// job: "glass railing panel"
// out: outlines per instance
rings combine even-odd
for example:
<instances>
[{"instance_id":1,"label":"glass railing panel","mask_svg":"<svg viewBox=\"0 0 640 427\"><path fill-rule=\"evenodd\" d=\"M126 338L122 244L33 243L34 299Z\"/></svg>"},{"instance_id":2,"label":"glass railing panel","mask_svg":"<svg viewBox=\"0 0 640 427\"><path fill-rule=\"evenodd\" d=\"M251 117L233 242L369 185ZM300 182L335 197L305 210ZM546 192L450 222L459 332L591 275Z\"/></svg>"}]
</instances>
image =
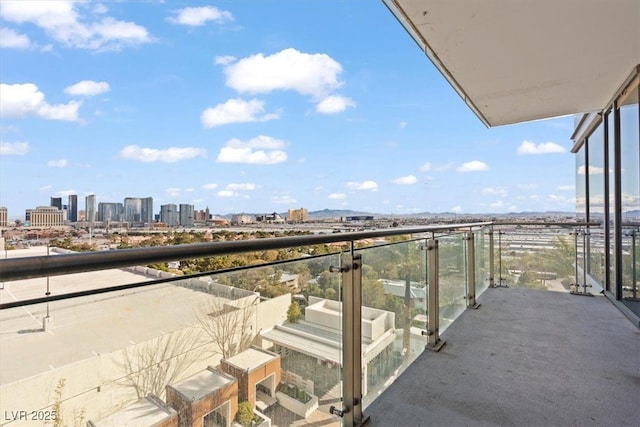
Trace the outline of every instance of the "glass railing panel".
<instances>
[{"instance_id":1,"label":"glass railing panel","mask_svg":"<svg viewBox=\"0 0 640 427\"><path fill-rule=\"evenodd\" d=\"M476 297L480 296L489 286L490 278L489 251L490 251L488 231L490 231L486 228L482 228L474 233L475 253L475 267Z\"/></svg>"},{"instance_id":2,"label":"glass railing panel","mask_svg":"<svg viewBox=\"0 0 640 427\"><path fill-rule=\"evenodd\" d=\"M623 301L634 311L640 313L640 284L639 280L640 274L640 264L638 260L639 254L639 246L638 241L640 236L637 229L633 228L625 228L622 233L622 291Z\"/></svg>"},{"instance_id":3,"label":"glass railing panel","mask_svg":"<svg viewBox=\"0 0 640 427\"><path fill-rule=\"evenodd\" d=\"M521 226L501 229L502 247L503 280L508 286L568 292L575 281L576 237L573 230L567 228L531 226L533 227ZM578 236L579 280L583 283L583 251L587 236L581 231Z\"/></svg>"},{"instance_id":4,"label":"glass railing panel","mask_svg":"<svg viewBox=\"0 0 640 427\"><path fill-rule=\"evenodd\" d=\"M180 279L136 288L8 309L0 310L0 412L21 421L26 417L48 417L51 425L57 419L58 425L84 425L89 421L111 420L120 426L132 405L180 406L174 391L191 390L200 383L195 392L202 398L213 393L226 393L233 382L244 387L235 394L238 401L247 400L279 426L307 419L325 425L336 421L328 411L329 404L340 400L341 323L339 274L326 280L321 278L331 265L339 265L338 254ZM50 277L51 295L56 295L63 285L88 282L92 274L112 275L114 282L119 275L127 274L130 282L150 279L147 272L119 269L79 274L71 281L63 276ZM44 278L34 283L7 282L0 292L5 302L12 294L41 296ZM240 371L263 367L264 377L248 383L239 377ZM18 425L43 425L43 418ZM157 396L158 400L144 400L149 393Z\"/></svg>"},{"instance_id":5,"label":"glass railing panel","mask_svg":"<svg viewBox=\"0 0 640 427\"><path fill-rule=\"evenodd\" d=\"M458 233L449 235L437 237L439 250L439 322L439 327L440 333L444 332L447 328L466 308L467 297L466 241L462 233Z\"/></svg>"},{"instance_id":6,"label":"glass railing panel","mask_svg":"<svg viewBox=\"0 0 640 427\"><path fill-rule=\"evenodd\" d=\"M358 250L356 253L362 255L362 343L363 391L365 408L405 370L424 350L428 340L421 333L426 329L427 315L426 261L425 240L421 239Z\"/></svg>"}]
</instances>

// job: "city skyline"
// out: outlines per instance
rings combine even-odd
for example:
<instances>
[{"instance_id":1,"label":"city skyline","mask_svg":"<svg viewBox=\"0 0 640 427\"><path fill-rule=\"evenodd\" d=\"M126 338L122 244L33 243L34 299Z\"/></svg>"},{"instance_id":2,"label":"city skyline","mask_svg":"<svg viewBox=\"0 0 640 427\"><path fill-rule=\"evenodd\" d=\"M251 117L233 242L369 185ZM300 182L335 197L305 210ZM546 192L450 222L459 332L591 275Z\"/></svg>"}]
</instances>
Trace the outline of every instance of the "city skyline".
<instances>
[{"instance_id":1,"label":"city skyline","mask_svg":"<svg viewBox=\"0 0 640 427\"><path fill-rule=\"evenodd\" d=\"M450 212L464 214L539 211L575 211L575 164L570 137L575 119L568 117L489 129L485 128L391 16L381 2L304 2L227 2L186 7L181 3L131 3L9 2L0 3L2 70L0 78L0 202L14 219L49 197L98 194L101 201L123 200L129 194L148 194L159 205L187 203L222 215L243 212L281 212L302 206L310 210L339 209L387 214Z\"/></svg>"}]
</instances>

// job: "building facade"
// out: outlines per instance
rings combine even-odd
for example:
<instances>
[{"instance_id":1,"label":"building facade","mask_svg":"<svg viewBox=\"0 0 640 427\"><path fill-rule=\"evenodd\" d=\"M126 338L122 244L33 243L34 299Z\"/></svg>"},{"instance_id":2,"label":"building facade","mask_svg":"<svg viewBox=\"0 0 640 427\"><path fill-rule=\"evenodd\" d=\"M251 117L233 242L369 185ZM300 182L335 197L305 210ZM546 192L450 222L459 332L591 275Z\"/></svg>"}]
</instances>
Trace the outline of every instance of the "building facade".
<instances>
[{"instance_id":1,"label":"building facade","mask_svg":"<svg viewBox=\"0 0 640 427\"><path fill-rule=\"evenodd\" d=\"M123 215L124 209L122 203L108 203L102 202L98 204L98 211L97 220L103 222L121 222L123 219Z\"/></svg>"},{"instance_id":2,"label":"building facade","mask_svg":"<svg viewBox=\"0 0 640 427\"><path fill-rule=\"evenodd\" d=\"M161 205L160 212L160 221L170 227L174 227L178 225L178 215L177 206L174 204L169 204L165 205Z\"/></svg>"},{"instance_id":3,"label":"building facade","mask_svg":"<svg viewBox=\"0 0 640 427\"><path fill-rule=\"evenodd\" d=\"M63 211L56 207L48 206L42 206L27 211L31 227L56 227L64 225L64 220Z\"/></svg>"},{"instance_id":4,"label":"building facade","mask_svg":"<svg viewBox=\"0 0 640 427\"><path fill-rule=\"evenodd\" d=\"M95 220L96 222L97 206L96 195L89 195L85 197L85 220L89 227L93 227Z\"/></svg>"},{"instance_id":5,"label":"building facade","mask_svg":"<svg viewBox=\"0 0 640 427\"><path fill-rule=\"evenodd\" d=\"M194 205L184 204L180 204L179 217L179 221L181 226L186 227L192 227L194 224Z\"/></svg>"},{"instance_id":6,"label":"building facade","mask_svg":"<svg viewBox=\"0 0 640 427\"><path fill-rule=\"evenodd\" d=\"M304 222L308 221L308 213L307 209L303 208L299 208L301 209L289 209L288 211L287 220L290 222Z\"/></svg>"},{"instance_id":7,"label":"building facade","mask_svg":"<svg viewBox=\"0 0 640 427\"><path fill-rule=\"evenodd\" d=\"M78 221L78 200L77 195L69 195L68 200L68 220L74 223Z\"/></svg>"},{"instance_id":8,"label":"building facade","mask_svg":"<svg viewBox=\"0 0 640 427\"><path fill-rule=\"evenodd\" d=\"M61 197L51 197L50 200L50 206L58 208L59 210L63 210L62 199Z\"/></svg>"},{"instance_id":9,"label":"building facade","mask_svg":"<svg viewBox=\"0 0 640 427\"><path fill-rule=\"evenodd\" d=\"M124 220L134 225L139 225L150 224L154 222L153 207L153 197L141 198L133 198L129 197L124 199Z\"/></svg>"},{"instance_id":10,"label":"building facade","mask_svg":"<svg viewBox=\"0 0 640 427\"><path fill-rule=\"evenodd\" d=\"M576 154L576 215L580 220L600 223L600 226L586 228L578 238L578 246L584 246L584 256L578 258L578 265L613 298L640 316L640 269L637 261L640 254L640 112L639 104L640 92L640 64L622 84L620 90L603 110L577 117L575 130L572 136L574 143L572 152Z\"/></svg>"},{"instance_id":11,"label":"building facade","mask_svg":"<svg viewBox=\"0 0 640 427\"><path fill-rule=\"evenodd\" d=\"M0 227L7 227L8 225L8 211L6 207L0 207Z\"/></svg>"}]
</instances>

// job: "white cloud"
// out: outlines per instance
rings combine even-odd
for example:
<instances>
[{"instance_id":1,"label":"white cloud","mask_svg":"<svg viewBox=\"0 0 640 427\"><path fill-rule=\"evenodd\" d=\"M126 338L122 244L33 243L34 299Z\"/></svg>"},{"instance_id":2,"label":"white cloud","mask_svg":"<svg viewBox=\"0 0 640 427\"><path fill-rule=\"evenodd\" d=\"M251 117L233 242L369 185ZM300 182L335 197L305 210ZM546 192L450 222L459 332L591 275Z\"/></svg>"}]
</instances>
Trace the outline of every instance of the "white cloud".
<instances>
[{"instance_id":1,"label":"white cloud","mask_svg":"<svg viewBox=\"0 0 640 427\"><path fill-rule=\"evenodd\" d=\"M347 195L343 193L333 193L328 195L328 199L336 200L345 199L347 198Z\"/></svg>"},{"instance_id":2,"label":"white cloud","mask_svg":"<svg viewBox=\"0 0 640 427\"><path fill-rule=\"evenodd\" d=\"M78 120L78 111L83 102L79 101L71 101L67 104L50 105L45 100L45 96L34 83L26 83L24 84L0 84L0 116L10 118L21 118L29 116L36 116L44 119L74 121Z\"/></svg>"},{"instance_id":3,"label":"white cloud","mask_svg":"<svg viewBox=\"0 0 640 427\"><path fill-rule=\"evenodd\" d=\"M351 99L343 96L337 95L331 95L322 100L316 107L316 111L323 114L334 114L342 112L349 107L355 107L355 102Z\"/></svg>"},{"instance_id":4,"label":"white cloud","mask_svg":"<svg viewBox=\"0 0 640 427\"><path fill-rule=\"evenodd\" d=\"M563 153L566 151L565 148L558 144L552 142L548 142L537 144L531 141L526 140L521 143L516 152L520 155L529 155L557 153Z\"/></svg>"},{"instance_id":5,"label":"white cloud","mask_svg":"<svg viewBox=\"0 0 640 427\"><path fill-rule=\"evenodd\" d=\"M279 114L275 113L271 113L265 114L264 102L255 98L249 101L245 101L241 99L229 99L224 103L208 108L201 113L201 122L204 127L209 128L234 123L257 122L263 122L279 118Z\"/></svg>"},{"instance_id":6,"label":"white cloud","mask_svg":"<svg viewBox=\"0 0 640 427\"><path fill-rule=\"evenodd\" d=\"M486 187L481 190L481 194L488 195L496 195L504 197L507 195L507 189L503 187Z\"/></svg>"},{"instance_id":7,"label":"white cloud","mask_svg":"<svg viewBox=\"0 0 640 427\"><path fill-rule=\"evenodd\" d=\"M218 65L227 65L231 63L236 61L237 58L233 56L227 55L225 56L219 56L215 57L215 64Z\"/></svg>"},{"instance_id":8,"label":"white cloud","mask_svg":"<svg viewBox=\"0 0 640 427\"><path fill-rule=\"evenodd\" d=\"M378 187L377 183L375 181L367 180L369 181L359 182L349 182L347 183L347 187L352 190L368 190L373 192L377 191Z\"/></svg>"},{"instance_id":9,"label":"white cloud","mask_svg":"<svg viewBox=\"0 0 640 427\"><path fill-rule=\"evenodd\" d=\"M170 187L165 190L168 196L172 197L176 197L180 196L182 191L181 188Z\"/></svg>"},{"instance_id":10,"label":"white cloud","mask_svg":"<svg viewBox=\"0 0 640 427\"><path fill-rule=\"evenodd\" d=\"M262 136L262 135L247 141L242 141L234 138L228 141L224 147L222 147L215 162L224 163L268 164L277 164L287 161L287 153L280 149L285 147L285 142L268 136Z\"/></svg>"},{"instance_id":11,"label":"white cloud","mask_svg":"<svg viewBox=\"0 0 640 427\"><path fill-rule=\"evenodd\" d=\"M575 185L561 185L557 187L558 192L559 191L575 191L576 188Z\"/></svg>"},{"instance_id":12,"label":"white cloud","mask_svg":"<svg viewBox=\"0 0 640 427\"><path fill-rule=\"evenodd\" d=\"M30 146L28 142L0 142L0 155L23 155L27 154L30 150Z\"/></svg>"},{"instance_id":13,"label":"white cloud","mask_svg":"<svg viewBox=\"0 0 640 427\"><path fill-rule=\"evenodd\" d=\"M489 170L489 166L485 163L481 161L475 160L465 163L456 170L459 172L465 173L468 172L485 171Z\"/></svg>"},{"instance_id":14,"label":"white cloud","mask_svg":"<svg viewBox=\"0 0 640 427\"><path fill-rule=\"evenodd\" d=\"M413 175L407 175L409 176L400 177L393 180L392 183L403 185L409 185L414 184L418 182L417 177Z\"/></svg>"},{"instance_id":15,"label":"white cloud","mask_svg":"<svg viewBox=\"0 0 640 427\"><path fill-rule=\"evenodd\" d=\"M226 85L241 93L268 93L275 90L293 90L304 95L311 95L318 99L324 98L342 85L338 77L343 70L341 65L328 55L302 53L293 48L289 48L265 57L262 53L243 58L236 62L226 65L224 71L226 75Z\"/></svg>"},{"instance_id":16,"label":"white cloud","mask_svg":"<svg viewBox=\"0 0 640 427\"><path fill-rule=\"evenodd\" d=\"M110 85L106 82L98 82L90 80L84 80L72 85L65 88L64 92L70 95L81 96L93 96L110 91Z\"/></svg>"},{"instance_id":17,"label":"white cloud","mask_svg":"<svg viewBox=\"0 0 640 427\"><path fill-rule=\"evenodd\" d=\"M68 197L70 195L76 195L77 193L78 192L74 189L69 189L71 190L63 190L56 192L56 195L64 197Z\"/></svg>"},{"instance_id":18,"label":"white cloud","mask_svg":"<svg viewBox=\"0 0 640 427\"><path fill-rule=\"evenodd\" d=\"M212 190L218 187L218 184L214 183L207 183L209 184L205 184L200 188L207 190Z\"/></svg>"},{"instance_id":19,"label":"white cloud","mask_svg":"<svg viewBox=\"0 0 640 427\"><path fill-rule=\"evenodd\" d=\"M297 200L289 195L287 194L283 194L285 195L280 195L271 197L271 203L278 204L292 205L297 203Z\"/></svg>"},{"instance_id":20,"label":"white cloud","mask_svg":"<svg viewBox=\"0 0 640 427\"><path fill-rule=\"evenodd\" d=\"M234 21L231 12L222 10L212 6L205 6L203 7L188 7L175 11L176 16L168 18L170 22L183 25L194 26L200 26L204 25L209 21L221 24L227 21Z\"/></svg>"},{"instance_id":21,"label":"white cloud","mask_svg":"<svg viewBox=\"0 0 640 427\"><path fill-rule=\"evenodd\" d=\"M0 28L0 48L21 49L27 49L31 47L31 42L28 36L18 33L11 29L5 28Z\"/></svg>"},{"instance_id":22,"label":"white cloud","mask_svg":"<svg viewBox=\"0 0 640 427\"><path fill-rule=\"evenodd\" d=\"M463 211L462 207L459 205L455 206L450 210L454 213L459 213Z\"/></svg>"},{"instance_id":23,"label":"white cloud","mask_svg":"<svg viewBox=\"0 0 640 427\"><path fill-rule=\"evenodd\" d=\"M222 190L217 193L218 198L219 197L237 197L238 195L239 194L230 190Z\"/></svg>"},{"instance_id":24,"label":"white cloud","mask_svg":"<svg viewBox=\"0 0 640 427\"><path fill-rule=\"evenodd\" d=\"M399 124L399 128L402 129L403 129L407 126L407 122L405 121L401 121Z\"/></svg>"},{"instance_id":25,"label":"white cloud","mask_svg":"<svg viewBox=\"0 0 640 427\"><path fill-rule=\"evenodd\" d=\"M181 147L171 147L167 149L143 148L136 145L130 145L123 148L119 153L121 158L136 160L148 163L159 161L167 163L171 163L183 160L191 159L197 157L206 157L206 150L201 148L189 147L179 148Z\"/></svg>"},{"instance_id":26,"label":"white cloud","mask_svg":"<svg viewBox=\"0 0 640 427\"><path fill-rule=\"evenodd\" d=\"M238 191L251 191L256 189L256 185L252 183L233 183L226 186L227 190Z\"/></svg>"},{"instance_id":27,"label":"white cloud","mask_svg":"<svg viewBox=\"0 0 640 427\"><path fill-rule=\"evenodd\" d=\"M41 28L48 36L67 47L97 50L118 50L126 46L136 46L153 41L146 28L132 22L118 21L111 17L104 15L105 9L89 8L85 2L67 1L42 1L32 2L22 1L0 2L0 15L4 20L18 24L31 23Z\"/></svg>"},{"instance_id":28,"label":"white cloud","mask_svg":"<svg viewBox=\"0 0 640 427\"><path fill-rule=\"evenodd\" d=\"M45 185L47 186L40 187L39 190L42 191L47 191L53 188L53 186L51 185Z\"/></svg>"},{"instance_id":29,"label":"white cloud","mask_svg":"<svg viewBox=\"0 0 640 427\"><path fill-rule=\"evenodd\" d=\"M57 167L62 168L68 166L68 160L66 159L61 159L57 160L51 160L47 162L47 166L52 167Z\"/></svg>"},{"instance_id":30,"label":"white cloud","mask_svg":"<svg viewBox=\"0 0 640 427\"><path fill-rule=\"evenodd\" d=\"M430 162L426 162L420 167L420 171L425 172L427 172L431 170L432 169L432 165Z\"/></svg>"}]
</instances>

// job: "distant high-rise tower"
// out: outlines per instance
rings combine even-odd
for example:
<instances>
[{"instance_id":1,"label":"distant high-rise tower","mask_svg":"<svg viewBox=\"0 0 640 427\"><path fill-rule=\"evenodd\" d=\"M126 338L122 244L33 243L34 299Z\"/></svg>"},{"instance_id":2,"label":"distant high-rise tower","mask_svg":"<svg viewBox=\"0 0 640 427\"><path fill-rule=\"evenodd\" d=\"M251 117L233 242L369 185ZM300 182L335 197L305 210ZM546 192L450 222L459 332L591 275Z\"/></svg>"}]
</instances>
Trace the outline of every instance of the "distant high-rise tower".
<instances>
[{"instance_id":1,"label":"distant high-rise tower","mask_svg":"<svg viewBox=\"0 0 640 427\"><path fill-rule=\"evenodd\" d=\"M50 206L52 207L56 207L61 211L63 210L62 199L61 197L51 197L50 200Z\"/></svg>"},{"instance_id":2,"label":"distant high-rise tower","mask_svg":"<svg viewBox=\"0 0 640 427\"><path fill-rule=\"evenodd\" d=\"M93 227L94 223L96 220L96 207L97 209L96 196L94 195L90 195L85 197L85 220L88 224L89 227Z\"/></svg>"},{"instance_id":3,"label":"distant high-rise tower","mask_svg":"<svg viewBox=\"0 0 640 427\"><path fill-rule=\"evenodd\" d=\"M103 222L119 222L122 220L123 214L124 209L122 203L104 203L102 202L98 204L98 220Z\"/></svg>"},{"instance_id":4,"label":"distant high-rise tower","mask_svg":"<svg viewBox=\"0 0 640 427\"><path fill-rule=\"evenodd\" d=\"M153 209L153 197L141 198L133 198L129 197L124 199L124 219L132 224L150 224L154 222Z\"/></svg>"},{"instance_id":5,"label":"distant high-rise tower","mask_svg":"<svg viewBox=\"0 0 640 427\"><path fill-rule=\"evenodd\" d=\"M180 225L184 227L192 227L194 224L194 205L184 204L180 204L180 210L179 215L180 221Z\"/></svg>"},{"instance_id":6,"label":"distant high-rise tower","mask_svg":"<svg viewBox=\"0 0 640 427\"><path fill-rule=\"evenodd\" d=\"M78 212L77 195L69 195L68 200L68 220L72 222L77 222L78 220Z\"/></svg>"},{"instance_id":7,"label":"distant high-rise tower","mask_svg":"<svg viewBox=\"0 0 640 427\"><path fill-rule=\"evenodd\" d=\"M166 205L161 205L160 214L160 222L164 223L170 227L174 227L178 225L178 217L177 206L174 204L168 204Z\"/></svg>"}]
</instances>

